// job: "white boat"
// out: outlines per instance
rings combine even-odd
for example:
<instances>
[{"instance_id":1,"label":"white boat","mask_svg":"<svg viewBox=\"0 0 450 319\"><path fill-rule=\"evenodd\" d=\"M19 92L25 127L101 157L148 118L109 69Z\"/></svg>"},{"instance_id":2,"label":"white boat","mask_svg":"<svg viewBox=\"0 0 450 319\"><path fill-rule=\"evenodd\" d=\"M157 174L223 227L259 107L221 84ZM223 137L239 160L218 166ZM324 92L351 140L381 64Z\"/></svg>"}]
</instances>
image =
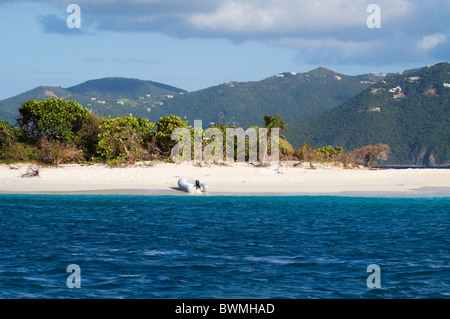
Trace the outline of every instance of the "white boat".
<instances>
[{"instance_id":1,"label":"white boat","mask_svg":"<svg viewBox=\"0 0 450 319\"><path fill-rule=\"evenodd\" d=\"M178 186L185 191L190 193L195 192L204 192L208 190L208 186L206 184L202 183L201 184L199 180L195 180L191 178L183 177L178 180Z\"/></svg>"}]
</instances>

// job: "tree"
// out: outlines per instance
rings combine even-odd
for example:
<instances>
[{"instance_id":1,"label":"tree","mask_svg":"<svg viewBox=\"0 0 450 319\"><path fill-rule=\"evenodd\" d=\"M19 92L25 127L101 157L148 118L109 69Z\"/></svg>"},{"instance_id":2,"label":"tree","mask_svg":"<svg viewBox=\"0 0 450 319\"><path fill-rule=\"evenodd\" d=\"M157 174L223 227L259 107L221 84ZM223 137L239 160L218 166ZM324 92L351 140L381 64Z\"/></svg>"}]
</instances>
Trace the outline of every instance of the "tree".
<instances>
[{"instance_id":1,"label":"tree","mask_svg":"<svg viewBox=\"0 0 450 319\"><path fill-rule=\"evenodd\" d=\"M340 161L342 162L345 169L349 169L351 168L351 164L354 164L355 160L355 156L353 152L345 152L340 155Z\"/></svg>"},{"instance_id":2,"label":"tree","mask_svg":"<svg viewBox=\"0 0 450 319\"><path fill-rule=\"evenodd\" d=\"M98 149L99 154L109 163L113 163L117 164L125 162L132 163L139 159L143 159L148 153L146 147L146 142L151 141L154 133L153 130L154 124L145 119L139 118L122 116L117 118L103 118L100 124L101 132L99 136Z\"/></svg>"},{"instance_id":3,"label":"tree","mask_svg":"<svg viewBox=\"0 0 450 319\"><path fill-rule=\"evenodd\" d=\"M0 121L0 159L4 160L21 161L30 161L35 160L38 152L35 146L30 145L20 142L21 132L16 128L11 125L5 121Z\"/></svg>"},{"instance_id":4,"label":"tree","mask_svg":"<svg viewBox=\"0 0 450 319\"><path fill-rule=\"evenodd\" d=\"M69 162L77 159L80 154L81 156L82 150L78 149L73 145L66 142L62 142L58 140L54 141L49 141L45 138L41 138L39 147L40 149L39 156L40 161L46 163L50 163L57 166L64 162Z\"/></svg>"},{"instance_id":5,"label":"tree","mask_svg":"<svg viewBox=\"0 0 450 319\"><path fill-rule=\"evenodd\" d=\"M343 148L341 147L332 147L331 145L327 145L329 146L315 148L315 151L320 159L325 160L330 160L337 159L343 152Z\"/></svg>"},{"instance_id":6,"label":"tree","mask_svg":"<svg viewBox=\"0 0 450 319\"><path fill-rule=\"evenodd\" d=\"M298 158L301 161L305 161L310 160L311 156L310 155L314 150L311 144L306 142L301 146L299 147L295 154Z\"/></svg>"},{"instance_id":7,"label":"tree","mask_svg":"<svg viewBox=\"0 0 450 319\"><path fill-rule=\"evenodd\" d=\"M36 141L43 137L51 141L72 142L75 135L82 127L83 120L90 112L81 105L73 101L68 101L58 98L52 98L39 101L31 100L25 103L19 108L20 116L17 122L26 139Z\"/></svg>"},{"instance_id":8,"label":"tree","mask_svg":"<svg viewBox=\"0 0 450 319\"><path fill-rule=\"evenodd\" d=\"M281 131L284 130L289 131L288 124L282 120L280 116L277 114L273 116L265 115L264 118L264 126L267 130L267 142L265 145L263 156L262 163L265 163L265 158L267 153L267 149L271 138L271 129L277 128ZM282 155L289 157L295 152L292 147L286 140L285 136L280 135L279 145Z\"/></svg>"},{"instance_id":9,"label":"tree","mask_svg":"<svg viewBox=\"0 0 450 319\"><path fill-rule=\"evenodd\" d=\"M16 143L16 141L18 137L18 133L16 129L7 122L5 121L0 120L0 159L4 159L9 155L12 148Z\"/></svg>"},{"instance_id":10,"label":"tree","mask_svg":"<svg viewBox=\"0 0 450 319\"><path fill-rule=\"evenodd\" d=\"M82 128L78 132L74 139L74 143L76 147L83 151L83 155L85 159L89 161L95 159L98 155L97 151L98 151L99 136L101 133L100 125L102 118L96 114L90 113L83 119Z\"/></svg>"},{"instance_id":11,"label":"tree","mask_svg":"<svg viewBox=\"0 0 450 319\"><path fill-rule=\"evenodd\" d=\"M270 133L270 129L274 128L278 128L281 132L283 130L290 131L286 122L282 121L280 116L277 114L273 116L264 115L264 127L267 128L268 132L268 136Z\"/></svg>"},{"instance_id":12,"label":"tree","mask_svg":"<svg viewBox=\"0 0 450 319\"><path fill-rule=\"evenodd\" d=\"M0 149L11 147L16 141L18 134L17 130L11 125L8 122L0 120Z\"/></svg>"},{"instance_id":13,"label":"tree","mask_svg":"<svg viewBox=\"0 0 450 319\"><path fill-rule=\"evenodd\" d=\"M366 167L370 167L370 164L375 160L387 160L390 152L390 147L386 144L382 144L380 143L375 145L368 145L361 148L353 151L356 161L362 164Z\"/></svg>"},{"instance_id":14,"label":"tree","mask_svg":"<svg viewBox=\"0 0 450 319\"><path fill-rule=\"evenodd\" d=\"M159 121L156 123L155 132L156 136L157 144L161 151L166 154L170 154L172 147L178 142L172 140L171 137L173 131L178 128L188 128L187 125L188 121L184 121L178 116L171 115L169 116L161 117Z\"/></svg>"}]
</instances>

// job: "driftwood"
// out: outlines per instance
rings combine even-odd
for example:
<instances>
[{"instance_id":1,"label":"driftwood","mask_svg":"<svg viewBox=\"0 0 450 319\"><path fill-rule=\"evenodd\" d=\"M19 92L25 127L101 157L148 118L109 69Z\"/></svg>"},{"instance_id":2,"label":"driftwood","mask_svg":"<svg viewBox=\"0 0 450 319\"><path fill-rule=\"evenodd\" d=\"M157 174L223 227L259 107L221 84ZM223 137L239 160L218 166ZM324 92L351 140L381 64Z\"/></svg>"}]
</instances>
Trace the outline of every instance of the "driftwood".
<instances>
[{"instance_id":1,"label":"driftwood","mask_svg":"<svg viewBox=\"0 0 450 319\"><path fill-rule=\"evenodd\" d=\"M39 167L29 167L26 173L22 174L21 178L26 178L39 177L39 173L40 169Z\"/></svg>"}]
</instances>

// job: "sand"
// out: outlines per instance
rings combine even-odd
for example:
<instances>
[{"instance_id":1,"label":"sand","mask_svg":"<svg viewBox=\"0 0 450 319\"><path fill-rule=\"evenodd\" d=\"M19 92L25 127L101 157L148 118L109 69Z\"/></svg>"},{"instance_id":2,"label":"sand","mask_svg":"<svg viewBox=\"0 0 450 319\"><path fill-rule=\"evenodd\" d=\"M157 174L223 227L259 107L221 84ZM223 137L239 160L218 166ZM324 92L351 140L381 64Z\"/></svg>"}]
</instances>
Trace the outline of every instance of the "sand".
<instances>
[{"instance_id":1,"label":"sand","mask_svg":"<svg viewBox=\"0 0 450 319\"><path fill-rule=\"evenodd\" d=\"M189 194L181 191L176 184L180 177L191 177L209 185L209 191L201 196L218 195L327 195L350 196L450 196L450 169L393 169L371 170L363 168L355 169L346 169L329 164L313 164L317 169L309 169L309 162L295 168L290 161L279 166L257 167L247 163L236 163L226 166L204 164L200 167L192 163L171 164L167 163L155 163L151 165L141 163L123 168L112 168L105 165L86 165L74 164L57 167L40 167L39 177L27 178L20 177L31 166L26 164L0 165L0 193L81 194L126 194L149 195L175 195L198 196L198 194Z\"/></svg>"}]
</instances>

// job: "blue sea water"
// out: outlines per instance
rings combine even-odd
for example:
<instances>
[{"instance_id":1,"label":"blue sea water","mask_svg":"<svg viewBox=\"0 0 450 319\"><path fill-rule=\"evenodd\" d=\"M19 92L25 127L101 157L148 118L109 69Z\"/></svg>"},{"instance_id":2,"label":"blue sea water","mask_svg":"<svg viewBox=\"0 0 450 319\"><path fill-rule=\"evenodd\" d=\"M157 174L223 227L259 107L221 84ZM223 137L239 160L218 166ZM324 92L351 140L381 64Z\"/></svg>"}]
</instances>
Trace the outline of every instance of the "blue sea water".
<instances>
[{"instance_id":1,"label":"blue sea water","mask_svg":"<svg viewBox=\"0 0 450 319\"><path fill-rule=\"evenodd\" d=\"M450 198L400 198L301 196L296 197L226 196L120 196L0 195L0 298L366 298L450 298ZM381 288L368 288L366 282L371 273L366 271L370 264L378 264L381 270ZM66 270L73 263L81 268L81 288L68 289L67 278L72 274Z\"/></svg>"}]
</instances>

